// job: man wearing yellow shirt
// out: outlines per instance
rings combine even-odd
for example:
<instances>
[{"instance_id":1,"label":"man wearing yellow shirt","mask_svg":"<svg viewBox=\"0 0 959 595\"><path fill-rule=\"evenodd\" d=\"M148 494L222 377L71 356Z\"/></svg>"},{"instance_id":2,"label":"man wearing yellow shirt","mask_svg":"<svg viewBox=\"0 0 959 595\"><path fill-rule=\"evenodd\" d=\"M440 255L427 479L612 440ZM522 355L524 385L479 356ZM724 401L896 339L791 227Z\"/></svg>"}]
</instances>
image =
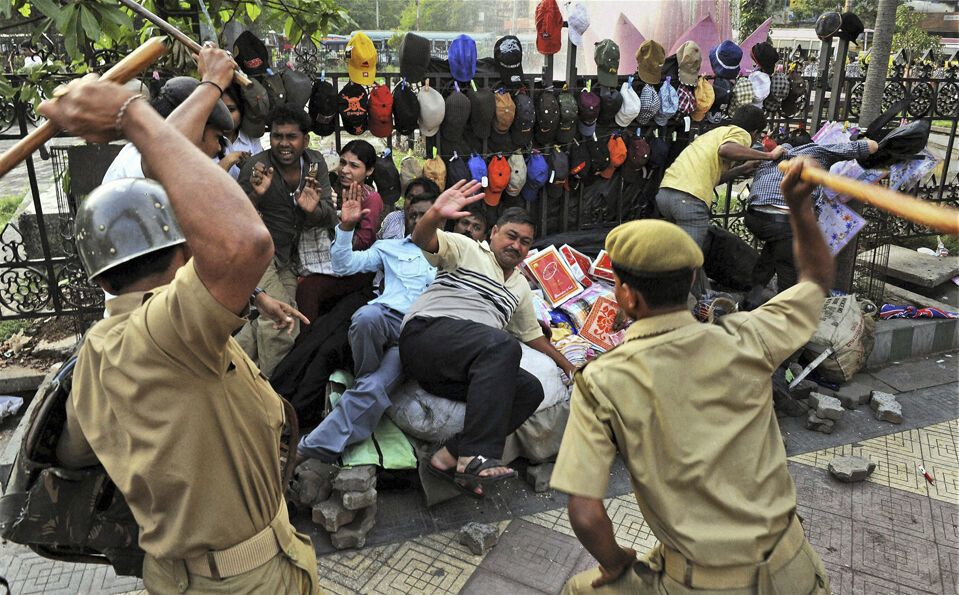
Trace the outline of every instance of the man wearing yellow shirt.
<instances>
[{"instance_id":1,"label":"man wearing yellow shirt","mask_svg":"<svg viewBox=\"0 0 959 595\"><path fill-rule=\"evenodd\" d=\"M565 593L724 595L753 595L829 593L829 581L819 557L806 540L796 513L796 495L771 398L771 375L778 365L808 340L817 326L826 291L832 284L834 265L812 209L811 185L800 181L801 170L812 162L798 161L785 177L781 188L791 211L796 262L800 270L800 282L754 311L727 315L716 324L701 324L686 310L685 301L694 269L702 264L704 255L684 231L666 221L644 220L623 224L610 233L605 243L616 276L615 295L620 308L635 321L628 331L625 342L576 373L570 416L551 481L552 487L569 495L569 520L576 535L601 566L574 576L566 586ZM638 506L659 543L637 561L635 551L618 546L604 503L610 468L618 453L629 471Z\"/></svg>"},{"instance_id":2,"label":"man wearing yellow shirt","mask_svg":"<svg viewBox=\"0 0 959 595\"><path fill-rule=\"evenodd\" d=\"M665 173L656 197L657 208L664 219L676 224L689 234L700 248L704 247L708 229L710 209L713 199L713 189L718 185L733 179L750 175L754 172L759 160L776 160L784 155L784 150L779 147L769 153L750 148L765 128L766 122L763 111L758 107L747 105L737 109L729 125L718 127L698 137L684 149ZM699 298L707 288L705 276L701 268L697 273L692 289L694 295ZM741 165L733 167L732 162L747 161Z\"/></svg>"}]
</instances>

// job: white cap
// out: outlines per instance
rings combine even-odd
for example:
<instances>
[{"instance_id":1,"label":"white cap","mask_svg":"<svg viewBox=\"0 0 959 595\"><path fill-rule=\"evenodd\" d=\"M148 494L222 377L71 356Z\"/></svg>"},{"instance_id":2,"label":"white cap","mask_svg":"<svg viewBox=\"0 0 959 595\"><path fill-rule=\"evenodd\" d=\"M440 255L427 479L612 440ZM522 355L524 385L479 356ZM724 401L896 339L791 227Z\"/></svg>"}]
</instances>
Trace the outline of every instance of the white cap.
<instances>
[{"instance_id":1,"label":"white cap","mask_svg":"<svg viewBox=\"0 0 959 595\"><path fill-rule=\"evenodd\" d=\"M441 94L430 86L427 85L422 87L417 94L417 98L420 106L420 113L418 122L421 133L423 137L431 137L436 135L440 128L445 116L445 101Z\"/></svg>"},{"instance_id":2,"label":"white cap","mask_svg":"<svg viewBox=\"0 0 959 595\"><path fill-rule=\"evenodd\" d=\"M628 82L624 82L620 91L623 101L622 106L614 118L618 126L623 127L629 126L634 119L638 116L641 108L641 102L639 96Z\"/></svg>"},{"instance_id":3,"label":"white cap","mask_svg":"<svg viewBox=\"0 0 959 595\"><path fill-rule=\"evenodd\" d=\"M576 2L571 8L567 18L569 41L578 47L582 46L583 39L582 38L583 33L589 28L590 22L585 5L581 2Z\"/></svg>"},{"instance_id":4,"label":"white cap","mask_svg":"<svg viewBox=\"0 0 959 595\"><path fill-rule=\"evenodd\" d=\"M753 89L753 104L761 107L765 99L769 96L771 88L771 81L769 75L761 71L757 70L750 73L748 77Z\"/></svg>"}]
</instances>

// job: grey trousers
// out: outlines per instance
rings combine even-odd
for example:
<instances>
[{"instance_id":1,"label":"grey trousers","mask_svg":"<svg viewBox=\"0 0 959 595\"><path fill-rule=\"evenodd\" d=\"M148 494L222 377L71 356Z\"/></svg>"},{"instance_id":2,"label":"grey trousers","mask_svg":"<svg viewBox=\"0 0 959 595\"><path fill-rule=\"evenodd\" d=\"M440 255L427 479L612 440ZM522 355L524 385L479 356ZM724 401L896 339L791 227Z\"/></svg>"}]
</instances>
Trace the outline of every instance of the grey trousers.
<instances>
[{"instance_id":1,"label":"grey trousers","mask_svg":"<svg viewBox=\"0 0 959 595\"><path fill-rule=\"evenodd\" d=\"M708 234L710 210L708 205L700 199L687 193L669 188L660 188L656 196L657 209L665 220L674 223L688 233L702 250L704 248ZM708 279L704 270L701 266L696 272L696 277L692 285L691 293L699 300L709 289Z\"/></svg>"},{"instance_id":2,"label":"grey trousers","mask_svg":"<svg viewBox=\"0 0 959 595\"><path fill-rule=\"evenodd\" d=\"M348 335L354 360L355 382L353 388L345 391L329 415L311 432L299 441L298 453L303 456L317 459L329 463L334 463L349 445L365 440L370 436L384 413L391 404L389 393L397 388L403 379L403 372L399 354L398 342L403 315L380 304L366 304L354 313Z\"/></svg>"}]
</instances>

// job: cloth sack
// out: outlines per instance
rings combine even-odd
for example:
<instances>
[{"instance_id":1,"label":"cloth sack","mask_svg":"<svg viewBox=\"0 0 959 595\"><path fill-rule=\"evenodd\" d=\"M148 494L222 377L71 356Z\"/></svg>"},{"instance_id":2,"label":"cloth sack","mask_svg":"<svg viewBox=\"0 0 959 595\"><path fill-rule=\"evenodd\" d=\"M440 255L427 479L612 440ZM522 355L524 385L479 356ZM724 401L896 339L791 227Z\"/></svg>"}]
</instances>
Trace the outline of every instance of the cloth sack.
<instances>
[{"instance_id":1,"label":"cloth sack","mask_svg":"<svg viewBox=\"0 0 959 595\"><path fill-rule=\"evenodd\" d=\"M863 310L876 311L875 305L866 300L857 300L856 295L846 295L826 299L821 315L819 326L813 336L805 346L802 360L808 362L819 356L829 347L834 351L816 369L817 375L829 382L841 384L852 378L865 364L874 346L875 320L870 316L864 315Z\"/></svg>"}]
</instances>

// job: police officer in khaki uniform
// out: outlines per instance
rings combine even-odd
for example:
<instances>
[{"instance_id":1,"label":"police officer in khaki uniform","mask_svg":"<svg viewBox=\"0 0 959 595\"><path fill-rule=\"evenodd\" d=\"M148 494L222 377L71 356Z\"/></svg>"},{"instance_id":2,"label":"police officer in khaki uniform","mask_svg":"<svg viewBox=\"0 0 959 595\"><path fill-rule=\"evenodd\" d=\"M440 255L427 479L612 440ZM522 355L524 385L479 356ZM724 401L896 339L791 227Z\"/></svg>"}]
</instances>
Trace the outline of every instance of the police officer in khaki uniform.
<instances>
[{"instance_id":1,"label":"police officer in khaki uniform","mask_svg":"<svg viewBox=\"0 0 959 595\"><path fill-rule=\"evenodd\" d=\"M56 453L65 467L100 462L123 495L140 528L139 543L145 553L143 582L150 593L316 593L316 558L309 539L293 530L284 502L279 451L284 415L283 403L230 335L244 323L250 297L273 253L270 235L238 184L194 145L163 121L147 102L118 85L91 78L74 81L39 109L45 117L89 141L102 142L124 135L134 143L157 181L121 179L97 188L79 206L75 227L80 257L91 280L118 296L108 304L109 317L91 328L78 355L64 433ZM204 48L198 62L203 80L196 91L211 109L231 80L235 62L225 51Z\"/></svg>"},{"instance_id":2,"label":"police officer in khaki uniform","mask_svg":"<svg viewBox=\"0 0 959 595\"><path fill-rule=\"evenodd\" d=\"M829 593L829 582L820 559L805 539L796 512L796 496L771 399L771 376L776 367L807 341L816 328L826 292L833 280L833 263L812 211L811 186L798 179L804 163L798 162L781 184L791 211L800 282L753 312L727 315L714 325L699 324L686 308L686 297L696 269L704 263L701 250L681 228L662 221L644 220L623 224L610 233L605 243L616 274L615 296L621 309L636 321L628 330L625 342L583 369L576 377L570 417L552 478L552 487L569 494L569 518L576 535L601 566L571 578L564 593L643 593L748 595ZM639 508L659 543L638 561L634 551L618 546L603 504L611 464L619 453L630 473Z\"/></svg>"}]
</instances>

